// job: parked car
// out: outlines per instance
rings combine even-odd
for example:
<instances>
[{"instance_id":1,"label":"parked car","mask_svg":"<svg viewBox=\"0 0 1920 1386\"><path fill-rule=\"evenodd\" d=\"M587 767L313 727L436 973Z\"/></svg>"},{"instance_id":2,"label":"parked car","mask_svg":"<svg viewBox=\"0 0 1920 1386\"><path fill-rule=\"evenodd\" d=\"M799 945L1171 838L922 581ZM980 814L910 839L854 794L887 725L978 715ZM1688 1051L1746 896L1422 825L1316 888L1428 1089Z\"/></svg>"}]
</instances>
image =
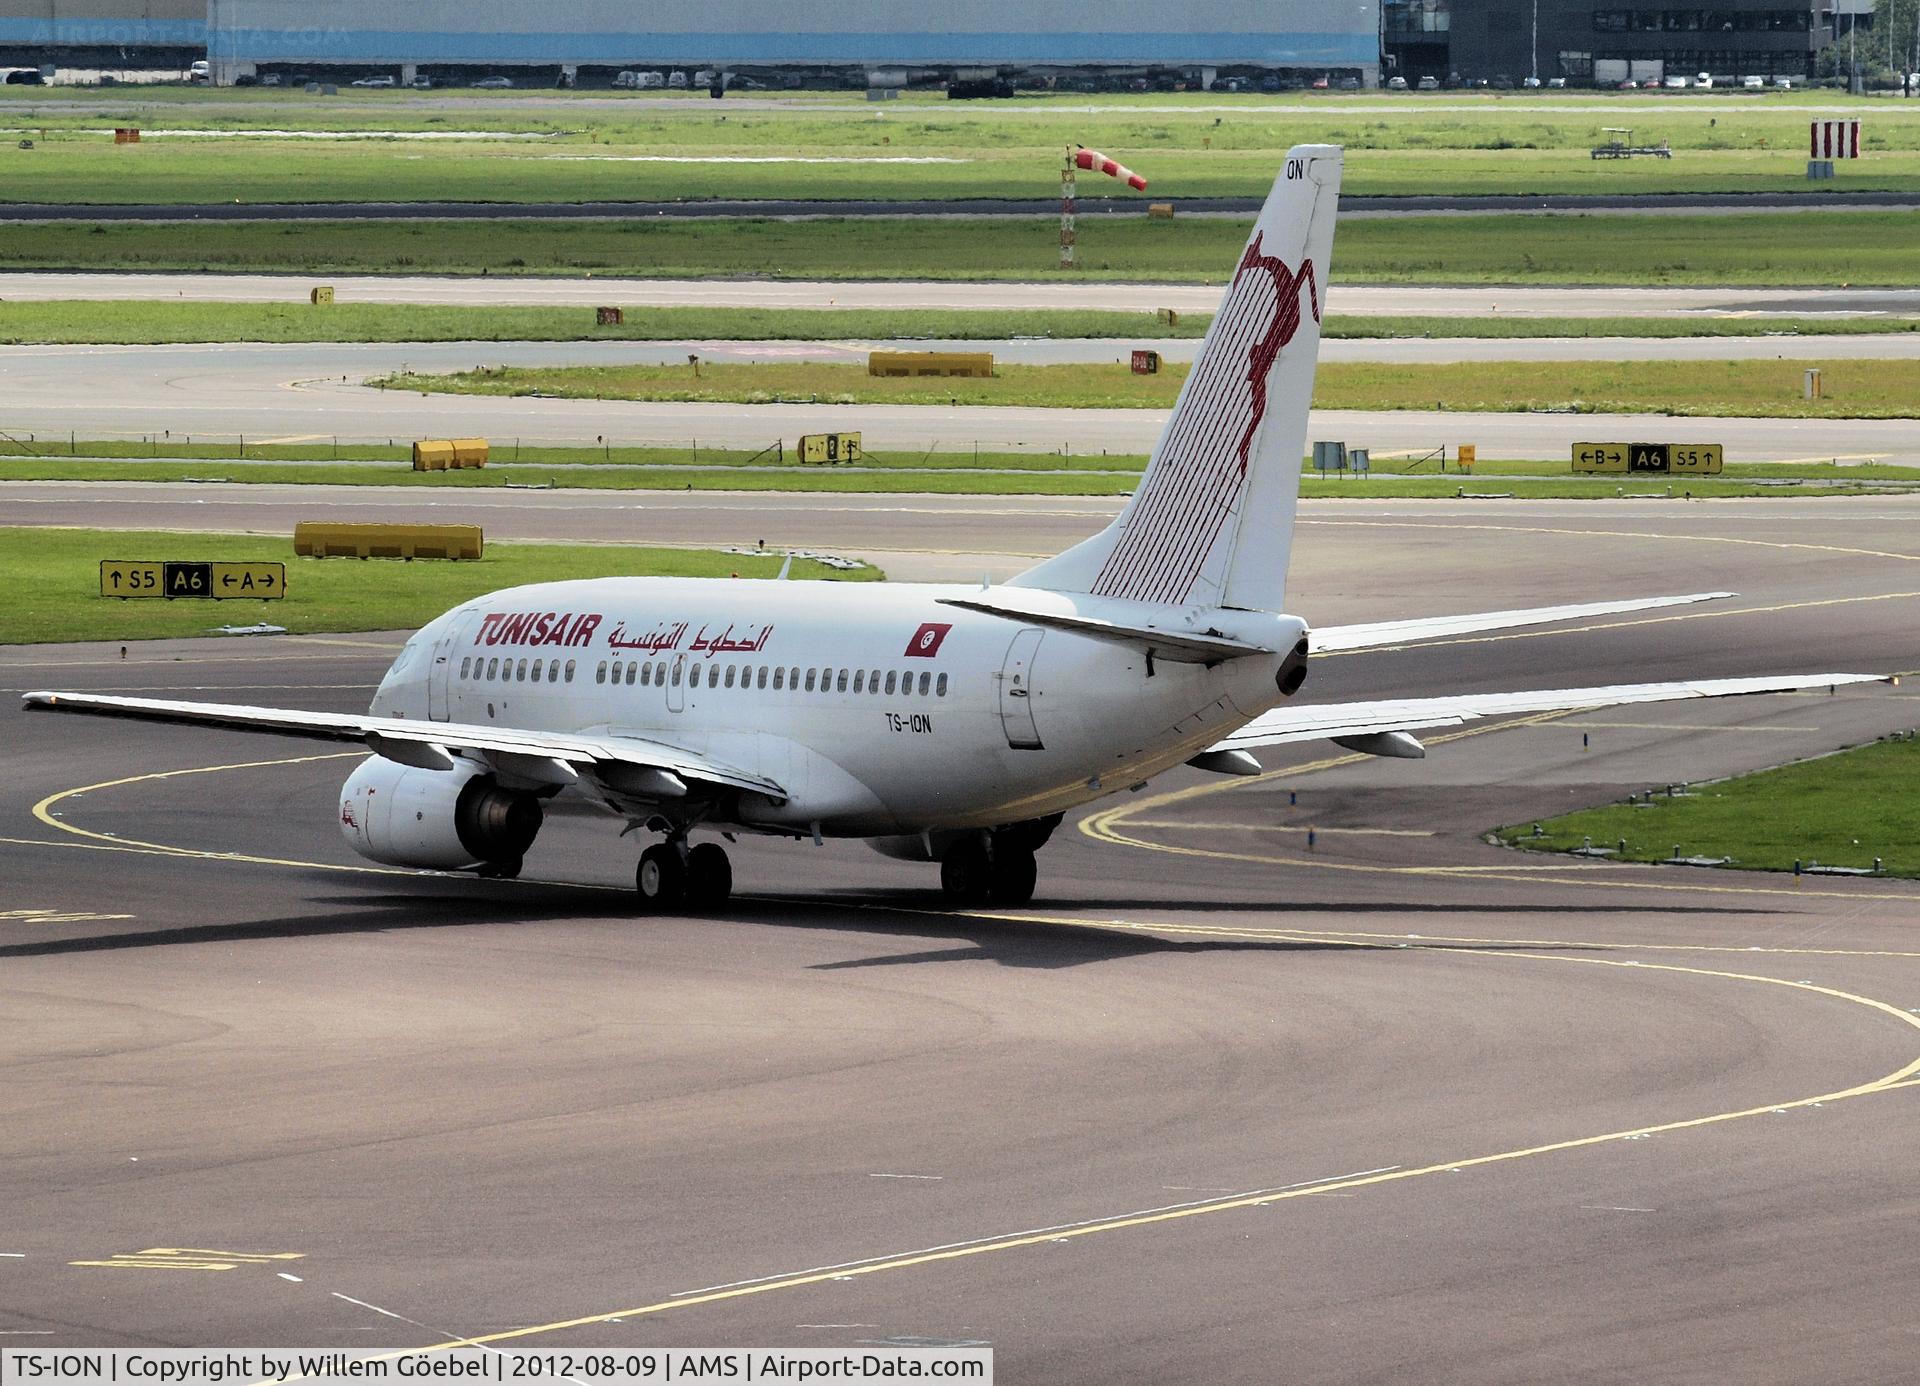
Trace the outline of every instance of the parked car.
<instances>
[{"instance_id":1,"label":"parked car","mask_svg":"<svg viewBox=\"0 0 1920 1386\"><path fill-rule=\"evenodd\" d=\"M1669 90L1684 90L1689 88L1692 84L1691 78L1681 75L1673 75L1665 78L1663 86Z\"/></svg>"},{"instance_id":2,"label":"parked car","mask_svg":"<svg viewBox=\"0 0 1920 1386\"><path fill-rule=\"evenodd\" d=\"M1436 91L1440 89L1440 83L1438 78L1433 76L1423 76L1416 82L1416 90L1423 92Z\"/></svg>"},{"instance_id":3,"label":"parked car","mask_svg":"<svg viewBox=\"0 0 1920 1386\"><path fill-rule=\"evenodd\" d=\"M424 75L416 75L408 84L413 90L431 90L434 84L431 77Z\"/></svg>"},{"instance_id":4,"label":"parked car","mask_svg":"<svg viewBox=\"0 0 1920 1386\"><path fill-rule=\"evenodd\" d=\"M350 85L357 88L392 88L396 86L396 79L390 75L379 75L366 77L354 80Z\"/></svg>"},{"instance_id":5,"label":"parked car","mask_svg":"<svg viewBox=\"0 0 1920 1386\"><path fill-rule=\"evenodd\" d=\"M1564 77L1554 77L1547 80L1547 85L1549 89L1566 89L1568 80Z\"/></svg>"},{"instance_id":6,"label":"parked car","mask_svg":"<svg viewBox=\"0 0 1920 1386\"><path fill-rule=\"evenodd\" d=\"M1329 77L1323 75L1313 80L1310 85L1311 90L1328 90L1331 84Z\"/></svg>"},{"instance_id":7,"label":"parked car","mask_svg":"<svg viewBox=\"0 0 1920 1386\"><path fill-rule=\"evenodd\" d=\"M683 70L672 70L667 79L667 85L670 89L683 90L688 87L688 76Z\"/></svg>"},{"instance_id":8,"label":"parked car","mask_svg":"<svg viewBox=\"0 0 1920 1386\"><path fill-rule=\"evenodd\" d=\"M1348 76L1340 78L1337 83L1337 89L1344 91L1357 91L1361 89L1361 83L1357 77Z\"/></svg>"},{"instance_id":9,"label":"parked car","mask_svg":"<svg viewBox=\"0 0 1920 1386\"><path fill-rule=\"evenodd\" d=\"M1711 74L1703 72L1695 76L1693 85L1699 89L1712 89L1714 85L1714 80Z\"/></svg>"},{"instance_id":10,"label":"parked car","mask_svg":"<svg viewBox=\"0 0 1920 1386\"><path fill-rule=\"evenodd\" d=\"M1776 89L1785 90L1790 90L1794 88L1794 81L1791 77L1785 76L1776 76L1773 80L1773 84Z\"/></svg>"},{"instance_id":11,"label":"parked car","mask_svg":"<svg viewBox=\"0 0 1920 1386\"><path fill-rule=\"evenodd\" d=\"M480 79L473 83L475 88L493 90L513 88L514 84L513 80L504 76L495 75Z\"/></svg>"},{"instance_id":12,"label":"parked car","mask_svg":"<svg viewBox=\"0 0 1920 1386\"><path fill-rule=\"evenodd\" d=\"M1522 80L1521 85L1522 88L1531 90L1541 88L1543 84L1541 79L1536 76L1530 76Z\"/></svg>"},{"instance_id":13,"label":"parked car","mask_svg":"<svg viewBox=\"0 0 1920 1386\"><path fill-rule=\"evenodd\" d=\"M1386 89L1390 91L1405 91L1409 89L1409 84L1404 77L1396 75L1387 79Z\"/></svg>"},{"instance_id":14,"label":"parked car","mask_svg":"<svg viewBox=\"0 0 1920 1386\"><path fill-rule=\"evenodd\" d=\"M1740 78L1740 85L1747 90L1757 90L1764 89L1766 85L1766 79L1758 75L1747 75Z\"/></svg>"}]
</instances>

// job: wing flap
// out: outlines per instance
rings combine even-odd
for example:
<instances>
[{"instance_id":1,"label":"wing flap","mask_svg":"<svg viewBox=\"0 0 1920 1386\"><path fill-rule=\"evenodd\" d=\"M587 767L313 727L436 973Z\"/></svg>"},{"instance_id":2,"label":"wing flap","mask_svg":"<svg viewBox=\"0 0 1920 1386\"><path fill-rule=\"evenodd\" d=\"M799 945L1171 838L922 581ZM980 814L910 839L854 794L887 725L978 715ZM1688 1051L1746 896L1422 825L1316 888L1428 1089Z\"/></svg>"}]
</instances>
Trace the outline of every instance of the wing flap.
<instances>
[{"instance_id":1,"label":"wing flap","mask_svg":"<svg viewBox=\"0 0 1920 1386\"><path fill-rule=\"evenodd\" d=\"M1879 680L1877 675L1837 673L1688 681L1395 700L1273 709L1224 738L1208 750L1231 750L1315 740L1434 729L1492 716L1826 688Z\"/></svg>"},{"instance_id":2,"label":"wing flap","mask_svg":"<svg viewBox=\"0 0 1920 1386\"><path fill-rule=\"evenodd\" d=\"M1316 654L1381 648L1449 636L1495 631L1692 604L1735 597L1733 592L1709 592L1663 597L1522 609L1316 628L1312 634L1312 650Z\"/></svg>"},{"instance_id":3,"label":"wing flap","mask_svg":"<svg viewBox=\"0 0 1920 1386\"><path fill-rule=\"evenodd\" d=\"M434 767L439 753L462 753L499 762L518 773L536 773L541 762L556 762L568 768L604 764L665 771L678 777L785 798L787 792L773 780L718 762L705 754L647 738L542 732L449 722L434 722L250 706L41 691L23 695L26 708L121 717L339 742L359 742L405 763Z\"/></svg>"}]
</instances>

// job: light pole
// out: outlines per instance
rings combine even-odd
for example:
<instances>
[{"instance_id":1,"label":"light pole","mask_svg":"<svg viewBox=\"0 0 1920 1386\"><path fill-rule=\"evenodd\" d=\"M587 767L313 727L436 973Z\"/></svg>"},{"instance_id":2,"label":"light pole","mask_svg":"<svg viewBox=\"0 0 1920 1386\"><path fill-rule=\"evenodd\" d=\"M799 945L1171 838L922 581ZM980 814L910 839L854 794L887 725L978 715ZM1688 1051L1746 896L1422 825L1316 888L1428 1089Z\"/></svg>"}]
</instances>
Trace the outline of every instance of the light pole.
<instances>
[{"instance_id":1,"label":"light pole","mask_svg":"<svg viewBox=\"0 0 1920 1386\"><path fill-rule=\"evenodd\" d=\"M1539 79L1538 64L1538 6L1539 0L1532 0L1531 47L1531 68L1530 75L1537 84Z\"/></svg>"}]
</instances>

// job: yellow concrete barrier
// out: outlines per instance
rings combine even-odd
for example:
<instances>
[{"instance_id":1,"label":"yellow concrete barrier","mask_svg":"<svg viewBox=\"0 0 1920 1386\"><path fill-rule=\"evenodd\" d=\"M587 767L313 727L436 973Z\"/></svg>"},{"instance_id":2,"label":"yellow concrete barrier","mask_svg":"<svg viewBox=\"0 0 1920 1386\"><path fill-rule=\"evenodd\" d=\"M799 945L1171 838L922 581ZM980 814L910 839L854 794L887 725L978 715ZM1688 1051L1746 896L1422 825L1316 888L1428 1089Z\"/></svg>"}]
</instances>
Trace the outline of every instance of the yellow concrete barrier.
<instances>
[{"instance_id":1,"label":"yellow concrete barrier","mask_svg":"<svg viewBox=\"0 0 1920 1386\"><path fill-rule=\"evenodd\" d=\"M412 461L414 471L440 471L456 465L453 443L447 440L419 440L412 445Z\"/></svg>"},{"instance_id":2,"label":"yellow concrete barrier","mask_svg":"<svg viewBox=\"0 0 1920 1386\"><path fill-rule=\"evenodd\" d=\"M417 471L433 471L457 468L479 468L485 465L489 457L489 441L484 438L418 440L412 446L413 468Z\"/></svg>"},{"instance_id":3,"label":"yellow concrete barrier","mask_svg":"<svg viewBox=\"0 0 1920 1386\"><path fill-rule=\"evenodd\" d=\"M332 305L335 301L335 290L333 286L315 286L310 291L310 304L317 306Z\"/></svg>"},{"instance_id":4,"label":"yellow concrete barrier","mask_svg":"<svg viewBox=\"0 0 1920 1386\"><path fill-rule=\"evenodd\" d=\"M942 376L991 377L994 373L994 359L991 352L908 352L874 351L869 354L869 376Z\"/></svg>"},{"instance_id":5,"label":"yellow concrete barrier","mask_svg":"<svg viewBox=\"0 0 1920 1386\"><path fill-rule=\"evenodd\" d=\"M294 547L297 555L313 557L480 559L483 551L483 533L480 526L302 522L295 526Z\"/></svg>"},{"instance_id":6,"label":"yellow concrete barrier","mask_svg":"<svg viewBox=\"0 0 1920 1386\"><path fill-rule=\"evenodd\" d=\"M1174 203L1149 203L1148 208L1148 214L1150 218L1161 218L1172 219L1175 214Z\"/></svg>"}]
</instances>

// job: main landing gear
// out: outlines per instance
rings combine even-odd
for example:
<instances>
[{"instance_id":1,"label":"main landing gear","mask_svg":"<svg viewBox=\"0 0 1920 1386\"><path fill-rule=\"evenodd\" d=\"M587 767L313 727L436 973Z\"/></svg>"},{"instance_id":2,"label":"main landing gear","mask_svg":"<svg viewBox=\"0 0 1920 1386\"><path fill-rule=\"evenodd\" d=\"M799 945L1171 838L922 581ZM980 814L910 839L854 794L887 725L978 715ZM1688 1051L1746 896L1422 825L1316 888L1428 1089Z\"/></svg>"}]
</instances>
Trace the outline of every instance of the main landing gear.
<instances>
[{"instance_id":1,"label":"main landing gear","mask_svg":"<svg viewBox=\"0 0 1920 1386\"><path fill-rule=\"evenodd\" d=\"M1033 848L1013 834L998 832L963 838L950 848L941 861L941 885L948 900L957 906L972 907L987 904L1022 905L1032 900L1037 878L1037 866Z\"/></svg>"},{"instance_id":2,"label":"main landing gear","mask_svg":"<svg viewBox=\"0 0 1920 1386\"><path fill-rule=\"evenodd\" d=\"M692 909L717 909L726 903L732 891L732 870L726 851L716 843L704 842L690 847L684 837L671 837L644 850L636 869L636 890L643 908L657 913L683 906Z\"/></svg>"}]
</instances>

